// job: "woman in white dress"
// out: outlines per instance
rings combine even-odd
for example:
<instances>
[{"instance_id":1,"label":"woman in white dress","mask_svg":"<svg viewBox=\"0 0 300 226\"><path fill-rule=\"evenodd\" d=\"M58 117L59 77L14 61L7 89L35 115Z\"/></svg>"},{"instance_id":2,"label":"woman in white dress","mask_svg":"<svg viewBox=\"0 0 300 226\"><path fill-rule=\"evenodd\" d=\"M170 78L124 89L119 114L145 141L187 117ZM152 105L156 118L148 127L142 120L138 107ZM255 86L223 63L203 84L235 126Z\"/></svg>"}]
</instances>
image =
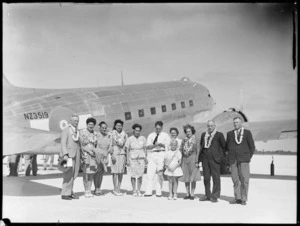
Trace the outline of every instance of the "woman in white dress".
<instances>
[{"instance_id":1,"label":"woman in white dress","mask_svg":"<svg viewBox=\"0 0 300 226\"><path fill-rule=\"evenodd\" d=\"M142 195L140 191L142 183L142 179L144 172L145 168L146 154L146 139L144 136L140 136L140 133L142 129L142 126L138 124L134 124L132 127L133 131L133 135L128 138L125 145L127 156L127 166L128 166L130 170L129 170L131 177L131 181L133 189L133 196L136 196L141 197Z\"/></svg>"},{"instance_id":2,"label":"woman in white dress","mask_svg":"<svg viewBox=\"0 0 300 226\"><path fill-rule=\"evenodd\" d=\"M182 176L183 174L181 167L181 163L182 155L179 149L178 141L176 139L172 139L170 143L170 148L165 154L164 163L166 167L164 174L168 176L169 184L169 190L170 194L168 199L170 200L173 198L175 201L177 198L178 178Z\"/></svg>"}]
</instances>

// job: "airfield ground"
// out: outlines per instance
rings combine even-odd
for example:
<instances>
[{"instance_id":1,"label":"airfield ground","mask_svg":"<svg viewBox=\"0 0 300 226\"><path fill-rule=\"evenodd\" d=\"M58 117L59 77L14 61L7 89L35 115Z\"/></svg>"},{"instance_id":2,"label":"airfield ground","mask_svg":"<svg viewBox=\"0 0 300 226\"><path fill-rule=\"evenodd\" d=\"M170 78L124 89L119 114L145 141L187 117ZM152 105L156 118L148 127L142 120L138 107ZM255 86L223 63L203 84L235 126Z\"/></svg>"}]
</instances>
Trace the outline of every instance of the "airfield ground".
<instances>
[{"instance_id":1,"label":"airfield ground","mask_svg":"<svg viewBox=\"0 0 300 226\"><path fill-rule=\"evenodd\" d=\"M60 189L62 182L62 176L59 170L43 171L39 156L39 167L38 176L25 177L22 171L19 177L6 177L8 170L4 160L3 169L3 203L2 214L3 218L8 218L13 222L108 222L145 222L180 223L297 223L297 217L297 180L296 175L280 175L273 177L255 173L251 175L249 191L249 199L246 206L236 205L230 205L229 201L233 199L233 185L229 175L221 176L221 197L218 203L201 202L197 199L204 195L204 188L203 181L197 183L196 194L197 200L183 200L185 193L184 183L179 184L178 192L179 200L168 200L168 182L164 180L163 191L163 197L133 197L129 174L124 176L121 189L128 194L117 198L112 193L112 179L110 175L104 175L102 190L106 195L87 199L83 195L83 185L81 173L75 182L74 189L76 194L80 196L79 200L64 201L60 197ZM145 192L146 175L144 175L144 182L141 190ZM277 161L280 161L278 156Z\"/></svg>"}]
</instances>

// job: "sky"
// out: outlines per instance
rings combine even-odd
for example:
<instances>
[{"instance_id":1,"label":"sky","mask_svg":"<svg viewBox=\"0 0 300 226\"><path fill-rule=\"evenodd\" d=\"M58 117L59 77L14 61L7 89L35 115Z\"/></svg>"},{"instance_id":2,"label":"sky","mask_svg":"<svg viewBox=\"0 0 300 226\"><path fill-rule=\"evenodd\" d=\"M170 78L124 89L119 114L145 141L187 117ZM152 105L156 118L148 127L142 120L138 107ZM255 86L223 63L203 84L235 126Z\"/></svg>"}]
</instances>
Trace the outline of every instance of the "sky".
<instances>
[{"instance_id":1,"label":"sky","mask_svg":"<svg viewBox=\"0 0 300 226\"><path fill-rule=\"evenodd\" d=\"M25 3L17 4L3 4L3 73L13 85L24 87L45 88L71 88L121 85L121 70L126 84L157 82L178 80L185 76L207 87L216 102L214 114L221 112L229 108L243 105L243 110L250 121L297 119L297 71L292 68L292 50L293 20L290 5L263 3L176 3L146 4L142 3L128 4Z\"/></svg>"}]
</instances>

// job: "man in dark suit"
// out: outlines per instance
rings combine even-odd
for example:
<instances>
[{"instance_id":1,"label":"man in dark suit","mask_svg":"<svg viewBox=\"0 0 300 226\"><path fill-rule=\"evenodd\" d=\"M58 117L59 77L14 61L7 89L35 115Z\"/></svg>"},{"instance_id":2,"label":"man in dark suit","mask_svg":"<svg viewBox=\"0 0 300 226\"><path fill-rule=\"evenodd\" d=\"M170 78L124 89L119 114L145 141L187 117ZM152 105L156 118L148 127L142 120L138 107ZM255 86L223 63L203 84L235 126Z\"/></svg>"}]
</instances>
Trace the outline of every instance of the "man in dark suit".
<instances>
[{"instance_id":1,"label":"man in dark suit","mask_svg":"<svg viewBox=\"0 0 300 226\"><path fill-rule=\"evenodd\" d=\"M205 192L205 196L199 200L202 201L210 201L214 203L217 202L220 195L221 186L220 181L220 165L222 157L225 155L225 142L224 135L220 132L216 131L215 126L215 122L212 120L208 120L207 125L208 131L201 134L201 138L200 145L200 151L199 158L198 162L202 162L204 180ZM213 188L211 193L210 185L211 175L213 179Z\"/></svg>"},{"instance_id":2,"label":"man in dark suit","mask_svg":"<svg viewBox=\"0 0 300 226\"><path fill-rule=\"evenodd\" d=\"M79 199L79 197L75 196L73 193L73 189L74 181L76 178L78 174L80 166L80 150L79 135L79 131L77 127L79 122L79 117L76 115L72 115L70 120L70 124L62 131L61 144L61 149L60 158L63 158L67 162L69 158L72 159L72 166L68 166L66 171L63 172L63 183L62 187L61 194L62 199L66 200Z\"/></svg>"},{"instance_id":3,"label":"man in dark suit","mask_svg":"<svg viewBox=\"0 0 300 226\"><path fill-rule=\"evenodd\" d=\"M229 202L232 204L239 204L246 205L247 198L248 194L249 181L250 175L250 168L249 163L253 155L255 148L254 140L250 131L243 128L242 125L242 121L240 117L233 118L234 130L227 133L226 148L226 152L228 155L229 162L231 167L231 172L232 180L234 184L234 193L235 199Z\"/></svg>"}]
</instances>

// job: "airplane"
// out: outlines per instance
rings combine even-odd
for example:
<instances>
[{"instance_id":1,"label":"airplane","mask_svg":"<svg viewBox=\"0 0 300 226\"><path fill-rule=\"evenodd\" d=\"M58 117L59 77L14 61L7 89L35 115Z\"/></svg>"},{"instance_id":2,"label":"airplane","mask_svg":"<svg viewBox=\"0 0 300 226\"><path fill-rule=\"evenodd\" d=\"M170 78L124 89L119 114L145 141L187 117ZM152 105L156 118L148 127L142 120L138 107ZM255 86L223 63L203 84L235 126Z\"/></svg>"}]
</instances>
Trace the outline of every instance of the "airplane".
<instances>
[{"instance_id":1,"label":"airplane","mask_svg":"<svg viewBox=\"0 0 300 226\"><path fill-rule=\"evenodd\" d=\"M297 131L296 120L261 122L251 122L250 126L246 115L240 110L233 108L220 113L213 118L209 117L216 103L207 88L203 85L192 81L186 77L176 81L148 83L105 87L80 88L68 89L41 89L17 87L11 84L3 74L3 156L15 154L60 154L60 138L61 132L68 124L68 120L73 113L79 115L79 129L84 128L87 117L94 117L98 122L105 121L110 129L115 119L120 119L124 121L124 129L130 136L132 132L131 126L136 122L142 125L142 135L146 136L154 130L154 122L160 120L164 122L164 129L167 133L171 127L175 127L182 131L182 125L189 123L195 126L197 132L196 137L200 137L201 133L206 131L206 123L208 119L213 119L216 123L218 130L224 134L233 129L232 119L237 116L241 117L245 126L251 129L255 141L263 140L282 139L293 137L297 137ZM180 132L179 137L183 139L184 133Z\"/></svg>"}]
</instances>

